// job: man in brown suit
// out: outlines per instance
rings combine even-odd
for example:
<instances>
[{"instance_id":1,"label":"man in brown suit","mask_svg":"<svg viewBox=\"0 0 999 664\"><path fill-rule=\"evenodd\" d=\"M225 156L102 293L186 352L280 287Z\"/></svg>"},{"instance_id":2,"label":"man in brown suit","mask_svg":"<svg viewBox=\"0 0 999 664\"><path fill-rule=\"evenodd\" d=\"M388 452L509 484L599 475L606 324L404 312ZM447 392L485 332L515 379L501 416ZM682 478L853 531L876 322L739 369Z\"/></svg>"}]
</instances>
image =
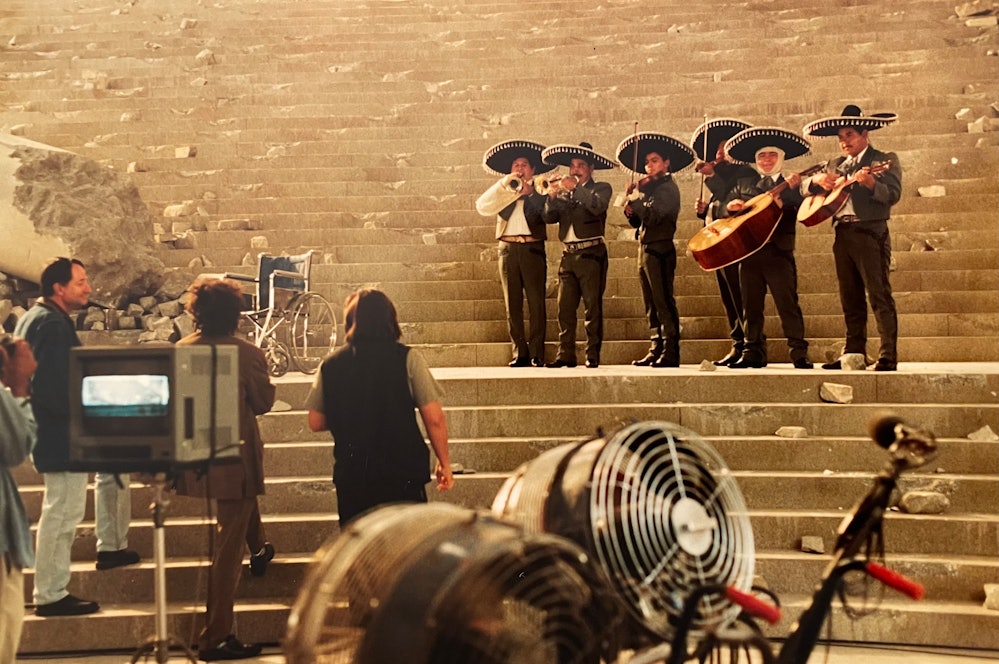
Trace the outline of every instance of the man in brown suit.
<instances>
[{"instance_id":1,"label":"man in brown suit","mask_svg":"<svg viewBox=\"0 0 999 664\"><path fill-rule=\"evenodd\" d=\"M254 657L262 651L259 645L242 643L233 635L234 599L240 577L245 545L251 551L251 571L258 575L274 555L274 549L265 539L256 496L264 494L263 445L256 417L269 411L275 401L275 389L268 376L266 359L262 351L250 343L234 336L244 298L237 284L216 279L200 279L191 286L187 309L194 315L196 331L178 341L178 345L235 345L239 347L240 436L242 440L239 463L210 464L206 476L187 472L177 480L177 494L213 498L217 506L217 537L210 576L205 627L199 639L199 658L204 661L229 660Z\"/></svg>"}]
</instances>

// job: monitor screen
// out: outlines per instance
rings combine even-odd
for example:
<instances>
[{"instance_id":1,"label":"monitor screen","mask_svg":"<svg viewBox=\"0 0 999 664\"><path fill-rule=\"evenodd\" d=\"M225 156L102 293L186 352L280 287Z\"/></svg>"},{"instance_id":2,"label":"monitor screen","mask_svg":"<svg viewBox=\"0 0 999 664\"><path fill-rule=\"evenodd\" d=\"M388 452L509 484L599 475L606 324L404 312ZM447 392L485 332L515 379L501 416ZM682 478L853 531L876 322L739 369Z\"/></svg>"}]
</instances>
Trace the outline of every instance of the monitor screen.
<instances>
[{"instance_id":1,"label":"monitor screen","mask_svg":"<svg viewBox=\"0 0 999 664\"><path fill-rule=\"evenodd\" d=\"M84 376L81 381L80 400L84 430L91 435L161 435L169 433L170 382L168 375L152 374L108 374Z\"/></svg>"}]
</instances>

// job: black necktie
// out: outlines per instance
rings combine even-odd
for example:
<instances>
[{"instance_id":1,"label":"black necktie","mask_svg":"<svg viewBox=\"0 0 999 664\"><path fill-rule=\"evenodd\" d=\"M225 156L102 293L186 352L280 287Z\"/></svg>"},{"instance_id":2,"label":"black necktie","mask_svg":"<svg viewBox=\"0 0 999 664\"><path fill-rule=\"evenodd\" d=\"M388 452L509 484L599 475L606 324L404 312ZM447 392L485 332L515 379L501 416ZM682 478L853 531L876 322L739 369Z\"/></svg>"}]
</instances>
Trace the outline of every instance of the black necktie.
<instances>
[{"instance_id":1,"label":"black necktie","mask_svg":"<svg viewBox=\"0 0 999 664\"><path fill-rule=\"evenodd\" d=\"M774 179L770 176L765 176L761 182L760 186L763 191L769 191L774 185Z\"/></svg>"}]
</instances>

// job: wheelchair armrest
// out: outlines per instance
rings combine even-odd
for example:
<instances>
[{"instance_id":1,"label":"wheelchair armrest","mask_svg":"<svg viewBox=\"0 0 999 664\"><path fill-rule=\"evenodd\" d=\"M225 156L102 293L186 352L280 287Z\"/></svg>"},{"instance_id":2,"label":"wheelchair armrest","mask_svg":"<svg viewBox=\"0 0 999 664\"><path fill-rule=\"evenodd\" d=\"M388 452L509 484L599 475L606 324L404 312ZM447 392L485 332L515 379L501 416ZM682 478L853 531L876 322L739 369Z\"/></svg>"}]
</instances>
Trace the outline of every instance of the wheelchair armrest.
<instances>
[{"instance_id":1,"label":"wheelchair armrest","mask_svg":"<svg viewBox=\"0 0 999 664\"><path fill-rule=\"evenodd\" d=\"M226 272L222 274L220 278L250 283L258 283L258 278L248 275Z\"/></svg>"},{"instance_id":2,"label":"wheelchair armrest","mask_svg":"<svg viewBox=\"0 0 999 664\"><path fill-rule=\"evenodd\" d=\"M305 283L305 278L303 274L293 271L275 270L271 272L271 279L278 278L286 278Z\"/></svg>"}]
</instances>

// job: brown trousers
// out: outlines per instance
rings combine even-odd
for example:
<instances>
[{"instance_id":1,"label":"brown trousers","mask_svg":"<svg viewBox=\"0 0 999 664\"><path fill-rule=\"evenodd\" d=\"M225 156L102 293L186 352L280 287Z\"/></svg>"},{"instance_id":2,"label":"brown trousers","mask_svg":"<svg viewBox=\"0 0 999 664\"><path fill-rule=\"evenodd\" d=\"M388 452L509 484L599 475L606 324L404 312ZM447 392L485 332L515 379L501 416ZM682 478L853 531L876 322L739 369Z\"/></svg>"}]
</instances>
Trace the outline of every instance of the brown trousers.
<instances>
[{"instance_id":1,"label":"brown trousers","mask_svg":"<svg viewBox=\"0 0 999 664\"><path fill-rule=\"evenodd\" d=\"M235 596L241 574L245 547L252 553L260 552L264 545L265 538L256 497L217 501L217 520L215 548L210 575L205 627L199 639L199 649L216 648L227 636L233 634Z\"/></svg>"}]
</instances>

